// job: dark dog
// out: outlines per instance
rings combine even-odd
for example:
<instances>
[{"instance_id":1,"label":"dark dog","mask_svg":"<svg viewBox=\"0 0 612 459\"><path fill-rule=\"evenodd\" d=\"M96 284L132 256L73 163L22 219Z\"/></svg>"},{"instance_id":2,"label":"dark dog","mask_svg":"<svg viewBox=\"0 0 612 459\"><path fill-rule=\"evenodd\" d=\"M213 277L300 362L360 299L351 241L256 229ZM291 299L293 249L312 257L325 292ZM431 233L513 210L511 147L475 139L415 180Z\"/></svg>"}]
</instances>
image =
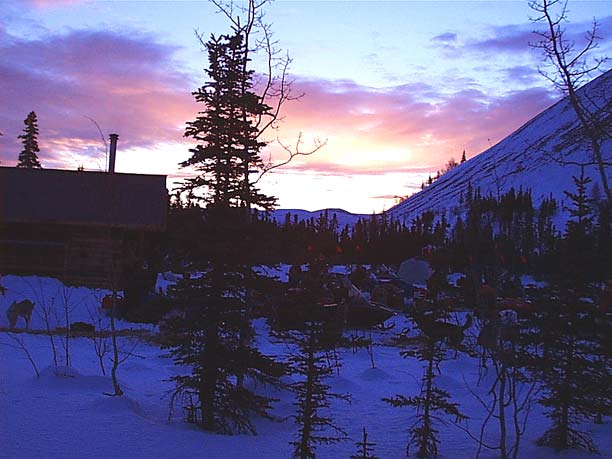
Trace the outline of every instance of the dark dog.
<instances>
[{"instance_id":1,"label":"dark dog","mask_svg":"<svg viewBox=\"0 0 612 459\"><path fill-rule=\"evenodd\" d=\"M17 321L19 317L23 317L26 323L26 329L29 328L29 324L34 306L34 304L29 300L23 300L18 302L14 301L9 307L6 314L10 324L11 329L15 328Z\"/></svg>"}]
</instances>

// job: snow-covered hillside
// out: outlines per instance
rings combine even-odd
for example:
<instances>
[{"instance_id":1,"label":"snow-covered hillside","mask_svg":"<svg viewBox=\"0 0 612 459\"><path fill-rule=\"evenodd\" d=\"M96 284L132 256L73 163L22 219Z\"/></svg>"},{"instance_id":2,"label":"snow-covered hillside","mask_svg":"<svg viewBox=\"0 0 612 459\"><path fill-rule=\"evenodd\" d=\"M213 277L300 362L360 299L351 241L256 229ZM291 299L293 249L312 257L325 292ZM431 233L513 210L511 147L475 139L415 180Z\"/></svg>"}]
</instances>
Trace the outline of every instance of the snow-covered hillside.
<instances>
[{"instance_id":1,"label":"snow-covered hillside","mask_svg":"<svg viewBox=\"0 0 612 459\"><path fill-rule=\"evenodd\" d=\"M582 163L591 161L591 152L585 139L578 132L579 123L567 99L563 99L531 120L494 146L455 168L428 187L389 210L388 213L408 223L424 211L433 210L451 216L458 213L461 193L465 193L470 181L474 188L480 187L483 196L491 193L495 196L514 188L531 189L534 201L537 205L542 199L551 195L561 202L565 199L564 190L575 191L572 175L580 176L580 166L561 164L559 158L565 162ZM612 69L579 90L579 95L592 112L599 113L608 123L612 123ZM584 173L593 179L591 186L596 184L601 191L601 181L595 166L588 166ZM601 147L606 159L612 158L612 137L608 136ZM612 181L612 170L608 169L608 176Z\"/></svg>"}]
</instances>

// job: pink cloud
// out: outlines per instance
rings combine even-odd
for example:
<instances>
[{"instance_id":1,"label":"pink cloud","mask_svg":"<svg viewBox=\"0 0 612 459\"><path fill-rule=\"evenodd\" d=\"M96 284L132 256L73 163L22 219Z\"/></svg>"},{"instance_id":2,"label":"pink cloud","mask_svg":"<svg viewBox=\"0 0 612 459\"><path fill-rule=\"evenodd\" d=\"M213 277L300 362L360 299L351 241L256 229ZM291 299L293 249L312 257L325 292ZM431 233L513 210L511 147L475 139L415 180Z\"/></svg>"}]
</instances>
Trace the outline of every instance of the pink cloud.
<instances>
[{"instance_id":1,"label":"pink cloud","mask_svg":"<svg viewBox=\"0 0 612 459\"><path fill-rule=\"evenodd\" d=\"M0 72L3 76L0 88L0 128L4 134L0 139L1 150L0 159L6 164L15 159L21 148L16 138L21 132L23 119L32 109L38 114L40 130L41 159L52 161L56 149L65 148L70 141L84 149L88 145L100 145L99 134L95 126L87 117L94 118L106 133L115 132L120 134L123 147L147 146L162 142L182 142L183 124L195 116L197 108L190 93L195 86L189 76L175 69L173 59L176 48L157 42L148 36L135 34L129 36L108 32L74 31L65 35L50 36L34 41L21 40L0 31Z\"/></svg>"},{"instance_id":2,"label":"pink cloud","mask_svg":"<svg viewBox=\"0 0 612 459\"><path fill-rule=\"evenodd\" d=\"M414 173L441 168L451 156L458 160L464 148L471 157L497 142L554 102L554 97L545 89L531 89L499 96L491 96L477 90L469 89L450 94L439 92L425 84L399 86L385 89L376 89L334 81L297 80L296 86L307 95L298 102L286 106L286 122L281 132L289 137L303 131L329 139L326 148L313 157L291 166L302 170L309 167L331 174L349 171L356 174L377 173L393 170ZM382 155L386 151L395 152L395 159Z\"/></svg>"},{"instance_id":3,"label":"pink cloud","mask_svg":"<svg viewBox=\"0 0 612 459\"><path fill-rule=\"evenodd\" d=\"M356 166L350 167L345 164L336 163L332 161L328 152L322 151L318 157L314 157L304 162L297 162L274 173L292 173L296 172L311 173L315 173L321 176L340 176L349 174L357 176L368 175L378 175L391 172L396 173L417 174L426 174L431 172L431 167L425 166L416 166L407 164L403 165L396 165L391 168L388 164L381 164L377 166Z\"/></svg>"},{"instance_id":4,"label":"pink cloud","mask_svg":"<svg viewBox=\"0 0 612 459\"><path fill-rule=\"evenodd\" d=\"M24 3L40 9L47 9L60 7L73 4L85 3L88 0L20 0Z\"/></svg>"},{"instance_id":5,"label":"pink cloud","mask_svg":"<svg viewBox=\"0 0 612 459\"><path fill-rule=\"evenodd\" d=\"M21 148L17 138L23 127L22 121L32 109L38 113L40 129L41 159L45 167L61 167L71 155L91 157L100 163L100 139L96 127L87 117L94 118L106 133L120 133L120 148L153 148L162 144L175 144L186 153L188 147L183 135L184 123L195 118L197 111L203 109L195 103L191 92L205 77L201 74L190 76L177 69L174 59L175 47L160 43L149 36L96 31L74 31L64 35L49 36L37 41L29 41L10 36L0 29L0 73L3 77L0 92L0 158L4 165L13 165ZM294 83L294 93L306 93L302 99L287 104L283 114L287 120L269 138L279 137L290 144L304 131L306 142L314 136L328 140L328 145L314 156L296 160L287 170L333 175L353 174L357 175L382 174L393 171L417 176L441 168L451 156L458 160L464 148L470 157L498 141L552 103L553 99L546 90L534 89L495 97L472 88L452 93L443 92L423 81L384 88L365 87L349 80L298 79ZM278 145L271 145L270 150L276 159L283 157ZM176 174L176 170L167 170L168 174Z\"/></svg>"}]
</instances>

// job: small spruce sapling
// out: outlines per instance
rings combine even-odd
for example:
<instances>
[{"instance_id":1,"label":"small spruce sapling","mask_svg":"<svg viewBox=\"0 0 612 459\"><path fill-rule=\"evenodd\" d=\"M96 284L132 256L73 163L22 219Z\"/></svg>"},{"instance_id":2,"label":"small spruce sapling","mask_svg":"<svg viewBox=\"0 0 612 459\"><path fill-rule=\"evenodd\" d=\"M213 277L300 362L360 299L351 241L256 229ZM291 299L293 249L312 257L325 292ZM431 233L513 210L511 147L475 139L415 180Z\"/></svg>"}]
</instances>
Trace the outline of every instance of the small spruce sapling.
<instances>
[{"instance_id":1,"label":"small spruce sapling","mask_svg":"<svg viewBox=\"0 0 612 459\"><path fill-rule=\"evenodd\" d=\"M343 429L335 425L332 418L326 415L321 411L329 409L332 399L349 400L349 396L330 392L330 386L323 381L333 374L333 369L327 364L325 354L325 340L322 323L309 322L307 333L293 333L291 339L297 344L299 352L289 358L294 372L302 378L289 386L296 394L296 400L297 412L294 418L299 427L297 440L289 443L294 446L293 459L312 459L316 457L315 453L317 445L336 443L345 439L347 435Z\"/></svg>"},{"instance_id":2,"label":"small spruce sapling","mask_svg":"<svg viewBox=\"0 0 612 459\"><path fill-rule=\"evenodd\" d=\"M377 445L374 443L368 442L368 434L366 428L363 427L362 440L356 443L358 450L357 454L352 455L350 459L380 459L376 456L372 454L372 448Z\"/></svg>"},{"instance_id":3,"label":"small spruce sapling","mask_svg":"<svg viewBox=\"0 0 612 459\"><path fill-rule=\"evenodd\" d=\"M394 407L413 407L417 409L416 420L409 429L410 438L405 452L408 456L411 444L417 448L416 456L420 458L437 458L439 439L436 424L446 424L445 416L453 416L455 424L468 419L459 409L459 405L450 400L451 394L435 385L435 379L440 373L440 364L446 357L446 352L442 346L442 342L431 336L426 336L425 343L415 350L405 350L400 353L403 357L415 357L425 364L424 372L421 381L421 388L418 395L410 397L398 394L394 397L382 399Z\"/></svg>"}]
</instances>

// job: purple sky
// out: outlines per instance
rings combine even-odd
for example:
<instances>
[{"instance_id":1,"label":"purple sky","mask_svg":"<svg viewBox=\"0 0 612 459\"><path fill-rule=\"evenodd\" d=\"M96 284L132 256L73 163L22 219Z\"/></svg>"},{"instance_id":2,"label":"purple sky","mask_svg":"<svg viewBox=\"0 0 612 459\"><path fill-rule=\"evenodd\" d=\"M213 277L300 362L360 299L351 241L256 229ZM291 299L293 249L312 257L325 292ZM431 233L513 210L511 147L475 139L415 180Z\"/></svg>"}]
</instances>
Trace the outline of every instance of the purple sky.
<instances>
[{"instance_id":1,"label":"purple sky","mask_svg":"<svg viewBox=\"0 0 612 459\"><path fill-rule=\"evenodd\" d=\"M265 191L279 196L281 207L313 209L338 206L356 212L379 211L393 204L392 196L413 193L428 174L442 168L451 156L458 159L465 148L469 158L494 144L557 100L558 95L538 73L539 55L527 44L535 39L527 2L297 2L278 0L267 11L279 44L293 56L294 91L305 97L286 106L282 127L270 136L269 154L276 160L282 157L276 138L290 144L303 132L307 147L314 137L328 142L323 150L268 177L262 184ZM17 138L28 113L34 109L39 117L42 167L100 170L105 168L104 148L93 118L105 134L120 133L120 154L116 163L119 171L166 174L173 178L190 174L176 165L187 156L189 145L182 136L185 122L194 118L199 108L190 93L204 82L206 59L193 33L196 28L204 34L226 32L229 24L206 2L53 1L31 0L24 2L0 2L0 132L0 162L14 166L21 146ZM612 2L570 2L569 35L579 41L595 15L600 23L601 45L597 55L611 55Z\"/></svg>"}]
</instances>

